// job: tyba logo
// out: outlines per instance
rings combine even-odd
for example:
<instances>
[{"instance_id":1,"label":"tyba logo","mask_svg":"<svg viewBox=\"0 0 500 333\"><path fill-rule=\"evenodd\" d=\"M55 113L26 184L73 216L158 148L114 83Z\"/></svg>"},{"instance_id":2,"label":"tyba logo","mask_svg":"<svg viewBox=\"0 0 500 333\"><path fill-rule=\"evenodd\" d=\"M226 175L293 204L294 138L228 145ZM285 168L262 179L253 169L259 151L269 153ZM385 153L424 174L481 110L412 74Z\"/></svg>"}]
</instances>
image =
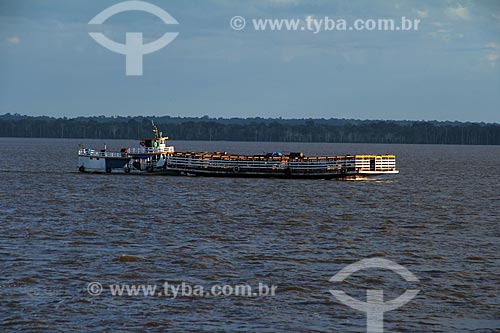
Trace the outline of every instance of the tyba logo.
<instances>
[{"instance_id":1,"label":"tyba logo","mask_svg":"<svg viewBox=\"0 0 500 333\"><path fill-rule=\"evenodd\" d=\"M111 40L102 33L98 32L90 32L89 35L98 43L104 47L114 52L126 55L126 76L141 76L143 73L143 55L157 51L169 44L177 37L178 32L168 32L158 39L152 42L145 44L143 42L143 34L140 32L126 32L126 44L121 44ZM89 22L90 25L98 25L102 24L108 19L116 14L128 11L140 11L147 12L156 16L162 20L166 24L178 24L178 22L167 12L161 8L149 3L141 1L125 1L112 6L102 11L91 20Z\"/></svg>"},{"instance_id":2,"label":"tyba logo","mask_svg":"<svg viewBox=\"0 0 500 333\"><path fill-rule=\"evenodd\" d=\"M353 298L340 290L329 290L339 301L348 306L355 309L366 313L367 317L367 333L379 333L383 332L383 318L384 312L390 311L398 308L404 305L413 299L419 292L420 290L410 289L405 291L402 295L390 301L384 302L383 290L367 290L367 301L363 302ZM362 260L345 267L330 279L331 282L340 282L344 280L352 274L358 271L373 268L381 268L391 270L403 277L406 281L413 282L418 282L418 279L409 271L404 267L392 261L382 258L371 258Z\"/></svg>"}]
</instances>

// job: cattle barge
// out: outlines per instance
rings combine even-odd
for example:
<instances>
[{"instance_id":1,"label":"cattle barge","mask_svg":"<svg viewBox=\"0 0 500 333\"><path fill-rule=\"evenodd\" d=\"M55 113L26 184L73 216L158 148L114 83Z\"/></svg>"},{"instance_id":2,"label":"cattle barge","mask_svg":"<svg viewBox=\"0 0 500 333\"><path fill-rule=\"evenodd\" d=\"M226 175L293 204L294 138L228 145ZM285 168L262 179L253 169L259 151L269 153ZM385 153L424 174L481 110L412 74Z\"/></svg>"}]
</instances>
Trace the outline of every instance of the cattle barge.
<instances>
[{"instance_id":1,"label":"cattle barge","mask_svg":"<svg viewBox=\"0 0 500 333\"><path fill-rule=\"evenodd\" d=\"M80 146L78 154L78 167L80 172L99 173L151 174L186 176L252 177L333 179L331 178L355 178L400 173L396 168L396 160L395 155L346 155L306 156L301 152L294 152L288 153L274 152L257 155L230 154L226 152L176 152L173 146L167 146L167 137L158 132L157 128L153 125L154 138L140 140L140 147L134 148L126 148L113 152L106 149L96 150Z\"/></svg>"}]
</instances>

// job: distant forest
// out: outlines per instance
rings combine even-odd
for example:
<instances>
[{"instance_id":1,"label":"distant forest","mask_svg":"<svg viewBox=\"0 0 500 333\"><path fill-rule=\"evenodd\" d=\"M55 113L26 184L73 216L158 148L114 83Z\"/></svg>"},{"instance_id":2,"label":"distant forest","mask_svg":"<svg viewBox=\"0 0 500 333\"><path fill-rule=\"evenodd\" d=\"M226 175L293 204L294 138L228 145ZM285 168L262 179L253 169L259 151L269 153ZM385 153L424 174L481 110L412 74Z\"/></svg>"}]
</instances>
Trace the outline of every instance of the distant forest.
<instances>
[{"instance_id":1,"label":"distant forest","mask_svg":"<svg viewBox=\"0 0 500 333\"><path fill-rule=\"evenodd\" d=\"M174 140L239 141L300 142L370 143L440 144L489 145L500 145L500 124L423 121L388 121L333 119L292 119L270 118L211 118L207 116L198 118L172 117L167 116L157 117L106 117L102 116L96 117L61 118L24 116L16 114L0 115L0 137L58 138L135 139L148 137L152 135L151 121L154 121L160 131Z\"/></svg>"}]
</instances>

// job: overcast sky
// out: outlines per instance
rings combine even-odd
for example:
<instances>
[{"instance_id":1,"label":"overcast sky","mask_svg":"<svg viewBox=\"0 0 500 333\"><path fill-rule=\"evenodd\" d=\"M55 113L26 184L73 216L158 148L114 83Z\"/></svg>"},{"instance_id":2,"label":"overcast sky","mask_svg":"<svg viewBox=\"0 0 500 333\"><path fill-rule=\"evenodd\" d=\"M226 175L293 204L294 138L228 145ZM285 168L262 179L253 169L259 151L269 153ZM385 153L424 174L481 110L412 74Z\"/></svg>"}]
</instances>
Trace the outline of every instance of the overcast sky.
<instances>
[{"instance_id":1,"label":"overcast sky","mask_svg":"<svg viewBox=\"0 0 500 333\"><path fill-rule=\"evenodd\" d=\"M179 25L167 25L152 14L136 11L117 14L95 29L87 23L102 10L121 1L111 0L0 0L0 113L61 116L120 115L153 115L235 117L332 118L444 120L500 122L500 1L315 1L307 0L239 1L222 0L198 1L149 1L165 10L178 21ZM319 19L326 17L339 20L394 18L398 23L401 16L421 20L418 31L322 31L316 34L310 31L254 31L252 18L293 19L311 17ZM89 37L90 31L100 31L113 40L123 44L126 32L142 32L147 42L153 41L167 32L179 32L178 37L163 49L145 56L143 76L125 76L125 56L106 49ZM232 30L228 21L237 14L247 19L247 26L241 31Z\"/></svg>"}]
</instances>

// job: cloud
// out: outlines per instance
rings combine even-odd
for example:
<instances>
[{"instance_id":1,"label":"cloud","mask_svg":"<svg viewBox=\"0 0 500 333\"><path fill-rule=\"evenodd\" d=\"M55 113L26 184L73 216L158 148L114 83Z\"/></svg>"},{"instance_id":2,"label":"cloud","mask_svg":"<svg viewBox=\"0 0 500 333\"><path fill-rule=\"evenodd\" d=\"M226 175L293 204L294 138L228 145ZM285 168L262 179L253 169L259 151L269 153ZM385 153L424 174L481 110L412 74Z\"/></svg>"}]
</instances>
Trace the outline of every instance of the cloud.
<instances>
[{"instance_id":1,"label":"cloud","mask_svg":"<svg viewBox=\"0 0 500 333\"><path fill-rule=\"evenodd\" d=\"M415 11L417 16L420 18L427 18L429 16L429 12L426 10L420 10L416 9Z\"/></svg>"},{"instance_id":2,"label":"cloud","mask_svg":"<svg viewBox=\"0 0 500 333\"><path fill-rule=\"evenodd\" d=\"M436 39L439 39L445 41L449 41L451 40L453 36L450 29L438 29L429 33L430 36Z\"/></svg>"},{"instance_id":3,"label":"cloud","mask_svg":"<svg viewBox=\"0 0 500 333\"><path fill-rule=\"evenodd\" d=\"M499 59L500 55L497 51L496 53L490 53L486 54L485 59L489 62L492 67L496 67L497 60Z\"/></svg>"},{"instance_id":4,"label":"cloud","mask_svg":"<svg viewBox=\"0 0 500 333\"><path fill-rule=\"evenodd\" d=\"M495 42L490 42L485 45L485 47L488 51L485 56L486 60L489 61L492 66L495 66L497 61L500 57L500 44Z\"/></svg>"},{"instance_id":5,"label":"cloud","mask_svg":"<svg viewBox=\"0 0 500 333\"><path fill-rule=\"evenodd\" d=\"M494 62L499 59L499 54L497 53L490 53L486 55L486 57L489 61Z\"/></svg>"},{"instance_id":6,"label":"cloud","mask_svg":"<svg viewBox=\"0 0 500 333\"><path fill-rule=\"evenodd\" d=\"M445 9L446 14L452 18L458 19L462 19L466 20L470 19L470 15L468 9L460 5L456 7L449 7Z\"/></svg>"},{"instance_id":7,"label":"cloud","mask_svg":"<svg viewBox=\"0 0 500 333\"><path fill-rule=\"evenodd\" d=\"M500 49L500 44L495 42L491 42L489 43L488 43L484 46L488 49L496 49L494 50Z\"/></svg>"},{"instance_id":8,"label":"cloud","mask_svg":"<svg viewBox=\"0 0 500 333\"><path fill-rule=\"evenodd\" d=\"M12 36L8 38L7 37L7 42L11 45L16 45L20 43L21 41L20 37L16 36Z\"/></svg>"},{"instance_id":9,"label":"cloud","mask_svg":"<svg viewBox=\"0 0 500 333\"><path fill-rule=\"evenodd\" d=\"M448 25L448 23L446 23L437 21L435 22L430 22L431 25L438 27L443 27Z\"/></svg>"}]
</instances>

